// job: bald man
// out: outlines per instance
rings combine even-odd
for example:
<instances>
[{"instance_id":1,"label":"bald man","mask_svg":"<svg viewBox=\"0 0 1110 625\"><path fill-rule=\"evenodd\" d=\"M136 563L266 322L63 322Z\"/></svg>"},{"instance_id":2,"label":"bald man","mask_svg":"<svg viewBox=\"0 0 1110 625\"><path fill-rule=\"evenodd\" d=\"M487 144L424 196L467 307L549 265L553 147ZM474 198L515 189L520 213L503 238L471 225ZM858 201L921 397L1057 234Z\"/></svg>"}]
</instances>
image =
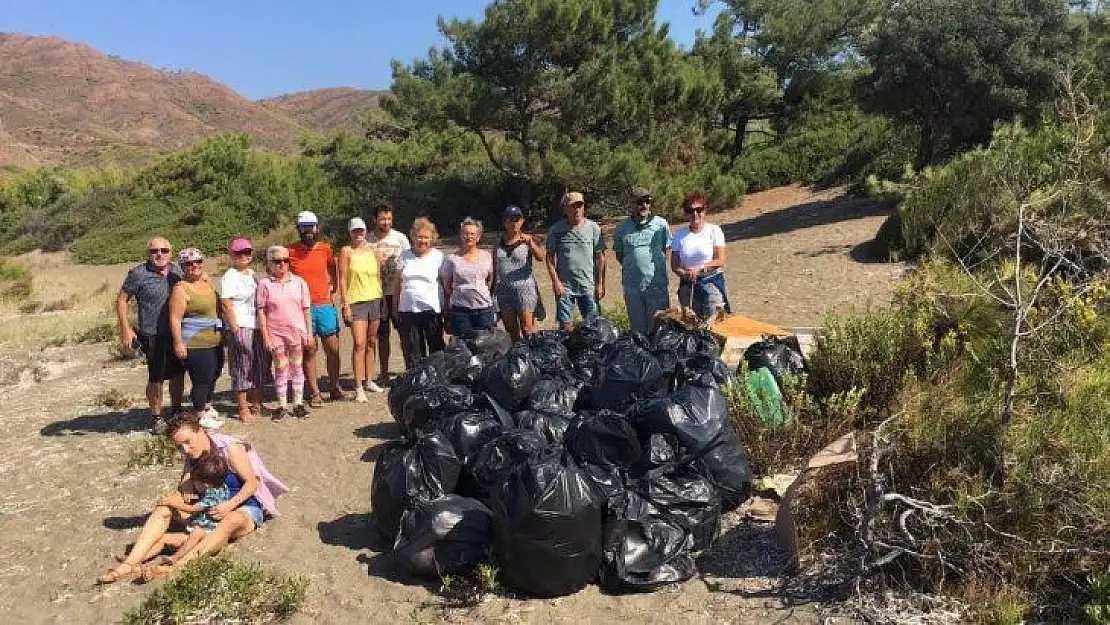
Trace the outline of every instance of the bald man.
<instances>
[{"instance_id":1,"label":"bald man","mask_svg":"<svg viewBox=\"0 0 1110 625\"><path fill-rule=\"evenodd\" d=\"M116 308L119 339L126 349L141 348L146 357L148 373L146 395L152 419L152 431L158 432L164 425L162 410L163 400L163 382L168 381L173 413L180 409L183 395L183 365L174 353L172 336L169 327L167 300L174 286L183 276L181 270L172 262L173 250L168 240L162 237L154 237L148 244L148 259L128 272L117 298ZM128 312L128 303L133 298L137 304L138 320L137 331L131 328Z\"/></svg>"}]
</instances>

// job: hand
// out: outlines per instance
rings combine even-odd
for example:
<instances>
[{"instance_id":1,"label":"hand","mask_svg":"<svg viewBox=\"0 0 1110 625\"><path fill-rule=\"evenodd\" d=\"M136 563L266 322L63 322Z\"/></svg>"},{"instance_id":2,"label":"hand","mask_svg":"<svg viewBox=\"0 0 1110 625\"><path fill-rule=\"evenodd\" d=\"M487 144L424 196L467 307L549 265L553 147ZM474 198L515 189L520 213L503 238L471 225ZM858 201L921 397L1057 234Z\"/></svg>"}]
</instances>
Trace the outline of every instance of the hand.
<instances>
[{"instance_id":1,"label":"hand","mask_svg":"<svg viewBox=\"0 0 1110 625\"><path fill-rule=\"evenodd\" d=\"M521 233L520 237L522 241L529 245L533 244L534 240L531 234L525 233Z\"/></svg>"},{"instance_id":2,"label":"hand","mask_svg":"<svg viewBox=\"0 0 1110 625\"><path fill-rule=\"evenodd\" d=\"M351 308L349 304L344 304L341 309L343 321L346 326L350 327L352 323L352 315Z\"/></svg>"},{"instance_id":3,"label":"hand","mask_svg":"<svg viewBox=\"0 0 1110 625\"><path fill-rule=\"evenodd\" d=\"M302 340L302 344L305 349L310 349L314 344L314 336L310 333L306 333L301 336Z\"/></svg>"},{"instance_id":4,"label":"hand","mask_svg":"<svg viewBox=\"0 0 1110 625\"><path fill-rule=\"evenodd\" d=\"M267 339L263 341L263 346L266 351L272 354L274 352L275 346Z\"/></svg>"},{"instance_id":5,"label":"hand","mask_svg":"<svg viewBox=\"0 0 1110 625\"><path fill-rule=\"evenodd\" d=\"M206 512L211 518L218 521L223 519L227 515L234 511L230 501L225 501L210 509Z\"/></svg>"},{"instance_id":6,"label":"hand","mask_svg":"<svg viewBox=\"0 0 1110 625\"><path fill-rule=\"evenodd\" d=\"M183 495L179 492L172 492L162 496L158 504L160 506L165 506L173 508L177 508L185 503Z\"/></svg>"},{"instance_id":7,"label":"hand","mask_svg":"<svg viewBox=\"0 0 1110 625\"><path fill-rule=\"evenodd\" d=\"M125 350L131 350L133 345L137 338L136 332L129 328L120 333L120 338L121 344Z\"/></svg>"},{"instance_id":8,"label":"hand","mask_svg":"<svg viewBox=\"0 0 1110 625\"><path fill-rule=\"evenodd\" d=\"M552 286L553 286L554 294L556 299L562 298L564 295L566 290L563 284L558 280L554 280Z\"/></svg>"},{"instance_id":9,"label":"hand","mask_svg":"<svg viewBox=\"0 0 1110 625\"><path fill-rule=\"evenodd\" d=\"M238 324L229 324L227 329L229 333L233 336L238 334L240 328Z\"/></svg>"},{"instance_id":10,"label":"hand","mask_svg":"<svg viewBox=\"0 0 1110 625\"><path fill-rule=\"evenodd\" d=\"M599 302L604 298L605 294L605 287L604 283L598 283L595 288L595 292L596 298Z\"/></svg>"},{"instance_id":11,"label":"hand","mask_svg":"<svg viewBox=\"0 0 1110 625\"><path fill-rule=\"evenodd\" d=\"M184 360L188 356L188 351L185 345L182 341L176 341L174 345L174 351L176 356L180 359Z\"/></svg>"}]
</instances>

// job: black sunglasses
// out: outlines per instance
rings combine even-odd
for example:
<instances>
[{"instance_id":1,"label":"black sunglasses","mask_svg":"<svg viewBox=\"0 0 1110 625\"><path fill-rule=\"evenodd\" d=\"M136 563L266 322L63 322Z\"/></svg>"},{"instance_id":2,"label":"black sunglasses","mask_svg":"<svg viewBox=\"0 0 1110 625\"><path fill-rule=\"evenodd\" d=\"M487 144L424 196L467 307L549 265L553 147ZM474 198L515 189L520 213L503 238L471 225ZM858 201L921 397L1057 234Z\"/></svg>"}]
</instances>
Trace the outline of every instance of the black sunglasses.
<instances>
[{"instance_id":1,"label":"black sunglasses","mask_svg":"<svg viewBox=\"0 0 1110 625\"><path fill-rule=\"evenodd\" d=\"M201 260L194 260L190 261L185 261L180 264L185 267L196 266L202 265L203 261Z\"/></svg>"},{"instance_id":2,"label":"black sunglasses","mask_svg":"<svg viewBox=\"0 0 1110 625\"><path fill-rule=\"evenodd\" d=\"M695 212L703 212L706 210L704 206L693 206L685 209L685 214L691 214Z\"/></svg>"},{"instance_id":3,"label":"black sunglasses","mask_svg":"<svg viewBox=\"0 0 1110 625\"><path fill-rule=\"evenodd\" d=\"M234 253L234 254L239 255L246 255L248 256L253 254L253 250L251 249L246 249L244 250L239 250L235 252Z\"/></svg>"},{"instance_id":4,"label":"black sunglasses","mask_svg":"<svg viewBox=\"0 0 1110 625\"><path fill-rule=\"evenodd\" d=\"M653 199L652 196L645 196L638 199L637 202L638 205L648 205L653 203Z\"/></svg>"},{"instance_id":5,"label":"black sunglasses","mask_svg":"<svg viewBox=\"0 0 1110 625\"><path fill-rule=\"evenodd\" d=\"M168 254L172 251L171 248L165 247L160 248L152 248L148 249L149 254L153 255L156 254Z\"/></svg>"},{"instance_id":6,"label":"black sunglasses","mask_svg":"<svg viewBox=\"0 0 1110 625\"><path fill-rule=\"evenodd\" d=\"M289 258L277 258L275 259L271 259L270 263L271 262L275 264L287 264L291 261L290 260Z\"/></svg>"}]
</instances>

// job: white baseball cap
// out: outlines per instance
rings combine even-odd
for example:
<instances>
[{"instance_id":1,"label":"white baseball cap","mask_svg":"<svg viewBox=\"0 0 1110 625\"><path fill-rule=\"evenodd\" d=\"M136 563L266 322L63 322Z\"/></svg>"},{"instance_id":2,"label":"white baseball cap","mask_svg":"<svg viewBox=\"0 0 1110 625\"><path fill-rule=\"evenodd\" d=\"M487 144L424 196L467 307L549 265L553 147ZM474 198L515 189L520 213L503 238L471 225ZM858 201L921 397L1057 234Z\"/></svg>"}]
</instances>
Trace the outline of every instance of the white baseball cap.
<instances>
[{"instance_id":1,"label":"white baseball cap","mask_svg":"<svg viewBox=\"0 0 1110 625\"><path fill-rule=\"evenodd\" d=\"M315 213L308 211L303 211L297 214L296 226L309 225L313 226L318 225L319 221Z\"/></svg>"},{"instance_id":2,"label":"white baseball cap","mask_svg":"<svg viewBox=\"0 0 1110 625\"><path fill-rule=\"evenodd\" d=\"M348 231L352 231L358 229L366 230L367 227L363 219L359 217L354 217L349 220L348 227Z\"/></svg>"}]
</instances>

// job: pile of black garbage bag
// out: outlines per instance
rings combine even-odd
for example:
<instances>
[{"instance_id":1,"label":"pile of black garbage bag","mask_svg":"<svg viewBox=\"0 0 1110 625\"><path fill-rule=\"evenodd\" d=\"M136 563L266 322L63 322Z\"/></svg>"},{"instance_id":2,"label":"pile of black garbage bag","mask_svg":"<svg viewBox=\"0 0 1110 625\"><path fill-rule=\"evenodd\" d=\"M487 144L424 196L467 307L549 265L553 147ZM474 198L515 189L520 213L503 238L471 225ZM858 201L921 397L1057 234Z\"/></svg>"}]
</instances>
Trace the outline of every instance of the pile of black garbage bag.
<instances>
[{"instance_id":1,"label":"pile of black garbage bag","mask_svg":"<svg viewBox=\"0 0 1110 625\"><path fill-rule=\"evenodd\" d=\"M595 580L608 592L643 592L688 579L697 573L692 554L713 544L722 511L746 500L752 483L745 450L732 427L721 388L735 377L719 358L721 347L712 334L666 321L649 336L621 333L613 324L601 318L580 325L571 333L544 331L513 345L501 330L453 343L396 379L388 395L390 411L403 435L386 444L378 458L371 486L371 509L380 534L394 538L393 556L411 573L431 576L455 574L474 568L492 550L501 571L501 581L514 590L539 598L572 594Z\"/></svg>"}]
</instances>

